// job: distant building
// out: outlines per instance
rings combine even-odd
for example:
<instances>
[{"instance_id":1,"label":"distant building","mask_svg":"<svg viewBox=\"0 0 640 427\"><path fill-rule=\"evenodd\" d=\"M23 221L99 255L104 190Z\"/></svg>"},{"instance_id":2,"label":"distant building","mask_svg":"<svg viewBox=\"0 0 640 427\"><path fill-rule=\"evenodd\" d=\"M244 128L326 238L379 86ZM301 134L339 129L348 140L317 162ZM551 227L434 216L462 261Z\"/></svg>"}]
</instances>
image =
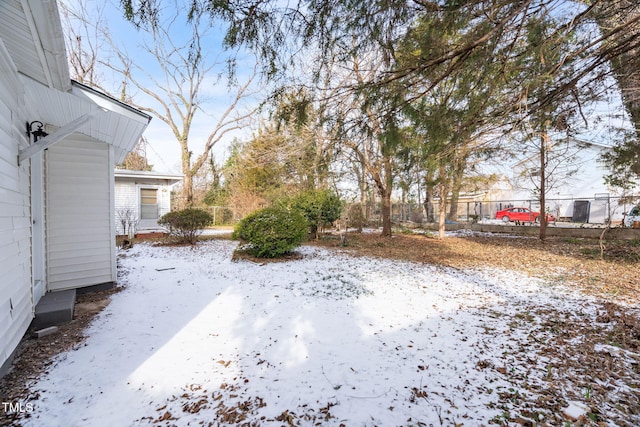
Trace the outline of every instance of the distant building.
<instances>
[{"instance_id":1,"label":"distant building","mask_svg":"<svg viewBox=\"0 0 640 427\"><path fill-rule=\"evenodd\" d=\"M173 186L182 181L183 176L165 173L116 169L114 173L115 181L115 226L117 235L130 235L157 232L162 230L157 221L162 216L171 210L171 191Z\"/></svg>"},{"instance_id":2,"label":"distant building","mask_svg":"<svg viewBox=\"0 0 640 427\"><path fill-rule=\"evenodd\" d=\"M622 220L622 209L618 209L616 198L618 190L605 184L605 177L609 171L607 167L601 160L602 154L611 148L607 145L571 138L563 138L552 143L549 148L549 158L546 170L548 183L546 193L547 209L558 218L578 222L605 223L610 217L613 222ZM540 173L540 162L539 155L531 155L522 158L510 166L509 178L513 186L513 197L515 205L523 205L517 201L537 200L536 194ZM539 205L535 202L531 208L539 209Z\"/></svg>"},{"instance_id":3,"label":"distant building","mask_svg":"<svg viewBox=\"0 0 640 427\"><path fill-rule=\"evenodd\" d=\"M620 189L608 186L605 182L605 177L609 172L607 165L601 161L602 154L612 148L607 145L571 138L564 138L551 143L549 150L549 159L547 168L546 209L559 220L586 223L606 223L609 219L614 223L621 222L623 214L635 204L621 197ZM535 211L539 210L538 192L540 172L540 155L524 152L513 161L490 165L489 169L498 179L486 188L470 193L461 193L458 202L458 220L467 220L472 216L484 219L494 219L497 211L511 207L526 207ZM640 188L636 188L630 195L640 196Z\"/></svg>"}]
</instances>

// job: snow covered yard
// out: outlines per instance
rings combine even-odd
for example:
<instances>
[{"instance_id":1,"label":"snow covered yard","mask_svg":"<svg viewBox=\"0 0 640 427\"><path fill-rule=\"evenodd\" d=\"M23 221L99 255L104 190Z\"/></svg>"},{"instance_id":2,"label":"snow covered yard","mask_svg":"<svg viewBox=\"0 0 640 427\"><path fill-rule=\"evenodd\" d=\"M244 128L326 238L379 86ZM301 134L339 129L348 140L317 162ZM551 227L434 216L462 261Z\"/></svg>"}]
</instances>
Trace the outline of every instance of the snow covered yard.
<instances>
[{"instance_id":1,"label":"snow covered yard","mask_svg":"<svg viewBox=\"0 0 640 427\"><path fill-rule=\"evenodd\" d=\"M630 426L640 424L638 401L638 354L616 345L616 309L605 303L570 292L560 286L513 272L493 269L463 270L405 262L348 256L337 251L308 247L301 248L302 259L260 265L247 261L231 262L235 242L213 239L193 247L167 247L138 244L121 256L124 290L113 296L111 304L99 314L88 330L89 338L76 350L60 355L47 374L31 387L34 411L22 420L23 425L43 426L210 425L343 425L347 426L452 425L563 425L567 421L581 425L603 421L611 425Z\"/></svg>"}]
</instances>

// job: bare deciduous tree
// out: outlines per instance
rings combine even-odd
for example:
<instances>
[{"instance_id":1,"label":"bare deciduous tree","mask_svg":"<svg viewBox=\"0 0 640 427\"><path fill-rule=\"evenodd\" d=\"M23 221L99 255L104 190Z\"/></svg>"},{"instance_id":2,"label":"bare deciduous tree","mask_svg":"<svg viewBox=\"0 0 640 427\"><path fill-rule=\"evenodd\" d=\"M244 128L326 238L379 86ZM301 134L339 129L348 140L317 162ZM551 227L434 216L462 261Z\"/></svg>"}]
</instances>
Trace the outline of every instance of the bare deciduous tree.
<instances>
[{"instance_id":1,"label":"bare deciduous tree","mask_svg":"<svg viewBox=\"0 0 640 427\"><path fill-rule=\"evenodd\" d=\"M130 101L136 107L153 115L167 125L180 148L182 172L184 176L182 187L184 204L189 207L195 203L193 185L194 178L210 158L212 148L231 132L243 128L255 112L255 107L249 108L242 103L255 95L253 84L257 78L255 68L251 68L243 83L229 82L228 95L220 112L214 115L204 109L212 107L207 98L205 85L213 80L220 85L221 77L215 75L215 68L223 65L221 61L211 61L206 46L206 27L200 23L202 14L192 16L180 25L188 25L190 32L188 37L182 43L172 30L180 15L168 19L163 25L149 27L150 41L143 45L147 58L153 60L153 67L157 72L149 71L150 63L130 57L124 49L118 47L114 41L110 39L120 63L113 62L109 64L112 69L123 75L125 80L146 96L145 100L135 95ZM192 133L195 122L195 118L198 113L203 113L211 118L207 134L198 153L194 155L194 140Z\"/></svg>"},{"instance_id":2,"label":"bare deciduous tree","mask_svg":"<svg viewBox=\"0 0 640 427\"><path fill-rule=\"evenodd\" d=\"M68 1L61 1L59 10L65 33L65 42L68 58L71 77L83 84L98 88L108 93L102 85L104 77L100 70L101 63L108 59L104 56L107 50L103 33L107 27L104 17L104 5L96 5L95 9L90 11L84 1L79 1L73 7Z\"/></svg>"},{"instance_id":3,"label":"bare deciduous tree","mask_svg":"<svg viewBox=\"0 0 640 427\"><path fill-rule=\"evenodd\" d=\"M213 57L214 49L210 49L212 30L208 22L204 24L203 12L190 15L176 3L172 6L161 5L154 16L161 24L138 29L139 45L135 54L130 53L132 40L117 40L101 16L101 9L89 13L81 0L77 12L65 7L64 16L76 20L76 25L69 25L68 46L71 56L72 70L80 81L98 88L106 93L118 92L118 99L152 115L167 125L170 133L179 146L181 170L184 175L182 186L184 205L194 205L193 179L207 163L213 147L224 139L232 132L244 128L255 111L255 106L248 106L253 96L257 73L253 64L225 80L223 76L227 67L226 58ZM120 75L119 88L110 90L102 85L100 69ZM196 126L205 126L204 136L194 136ZM220 91L219 102L213 104L211 92Z\"/></svg>"},{"instance_id":4,"label":"bare deciduous tree","mask_svg":"<svg viewBox=\"0 0 640 427\"><path fill-rule=\"evenodd\" d=\"M80 0L72 5L66 2L60 2L60 11L65 33L65 42L68 55L70 72L72 78L81 83L100 90L123 101L127 101L126 85L124 81L118 95L113 95L104 83L105 79L101 69L105 63L110 63L108 44L103 34L108 33L108 26L104 17L104 3L92 3L93 10L89 10L89 6L84 0ZM143 136L139 141L134 150L128 153L121 167L131 170L151 170L153 166L148 163L146 155L146 150L148 142Z\"/></svg>"}]
</instances>

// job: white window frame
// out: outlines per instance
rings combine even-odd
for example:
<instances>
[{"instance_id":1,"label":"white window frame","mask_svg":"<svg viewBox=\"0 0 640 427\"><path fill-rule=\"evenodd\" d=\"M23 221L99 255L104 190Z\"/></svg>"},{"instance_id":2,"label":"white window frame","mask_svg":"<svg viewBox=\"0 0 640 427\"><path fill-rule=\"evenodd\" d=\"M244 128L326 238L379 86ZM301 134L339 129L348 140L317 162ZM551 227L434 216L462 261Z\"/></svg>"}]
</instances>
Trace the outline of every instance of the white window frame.
<instances>
[{"instance_id":1,"label":"white window frame","mask_svg":"<svg viewBox=\"0 0 640 427\"><path fill-rule=\"evenodd\" d=\"M138 185L137 188L138 208L139 212L139 221L156 221L160 218L161 204L161 186L155 185ZM156 190L156 216L153 218L143 218L142 199L142 190Z\"/></svg>"}]
</instances>

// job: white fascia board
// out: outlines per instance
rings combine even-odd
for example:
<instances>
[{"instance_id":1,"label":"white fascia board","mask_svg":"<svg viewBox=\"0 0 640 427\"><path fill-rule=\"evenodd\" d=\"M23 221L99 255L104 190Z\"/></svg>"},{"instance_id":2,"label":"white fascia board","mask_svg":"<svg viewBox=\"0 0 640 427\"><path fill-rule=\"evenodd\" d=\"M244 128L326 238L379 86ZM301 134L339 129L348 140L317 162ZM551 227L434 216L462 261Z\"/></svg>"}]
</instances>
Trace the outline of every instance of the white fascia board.
<instances>
[{"instance_id":1,"label":"white fascia board","mask_svg":"<svg viewBox=\"0 0 640 427\"><path fill-rule=\"evenodd\" d=\"M117 178L138 178L142 177L144 178L167 179L183 179L184 175L169 173L158 172L150 171L138 171L126 169L115 169L114 173Z\"/></svg>"},{"instance_id":2,"label":"white fascia board","mask_svg":"<svg viewBox=\"0 0 640 427\"><path fill-rule=\"evenodd\" d=\"M47 76L47 82L49 86L65 92L70 90L71 86L70 81L70 77L63 32L59 12L56 1L30 0L22 0L23 8L34 39L35 45L39 50L38 55Z\"/></svg>"},{"instance_id":3,"label":"white fascia board","mask_svg":"<svg viewBox=\"0 0 640 427\"><path fill-rule=\"evenodd\" d=\"M72 81L72 88L71 92L78 97L90 99L92 102L108 111L116 113L143 124L147 124L151 121L151 116L134 107L126 104L108 95L80 83Z\"/></svg>"},{"instance_id":4,"label":"white fascia board","mask_svg":"<svg viewBox=\"0 0 640 427\"><path fill-rule=\"evenodd\" d=\"M112 140L104 141L114 146L114 158L115 164L121 163L124 159L127 153L134 149L151 119L151 116L110 96L78 82L72 81L72 94L81 99L87 100L93 104L97 105L106 110L109 114L113 114L137 124L137 126L130 127L132 130L118 141Z\"/></svg>"},{"instance_id":5,"label":"white fascia board","mask_svg":"<svg viewBox=\"0 0 640 427\"><path fill-rule=\"evenodd\" d=\"M132 178L153 179L157 179L175 181L176 183L181 181L184 179L184 175L166 173L149 171L139 171L120 169L115 169L114 174L115 178Z\"/></svg>"}]
</instances>

